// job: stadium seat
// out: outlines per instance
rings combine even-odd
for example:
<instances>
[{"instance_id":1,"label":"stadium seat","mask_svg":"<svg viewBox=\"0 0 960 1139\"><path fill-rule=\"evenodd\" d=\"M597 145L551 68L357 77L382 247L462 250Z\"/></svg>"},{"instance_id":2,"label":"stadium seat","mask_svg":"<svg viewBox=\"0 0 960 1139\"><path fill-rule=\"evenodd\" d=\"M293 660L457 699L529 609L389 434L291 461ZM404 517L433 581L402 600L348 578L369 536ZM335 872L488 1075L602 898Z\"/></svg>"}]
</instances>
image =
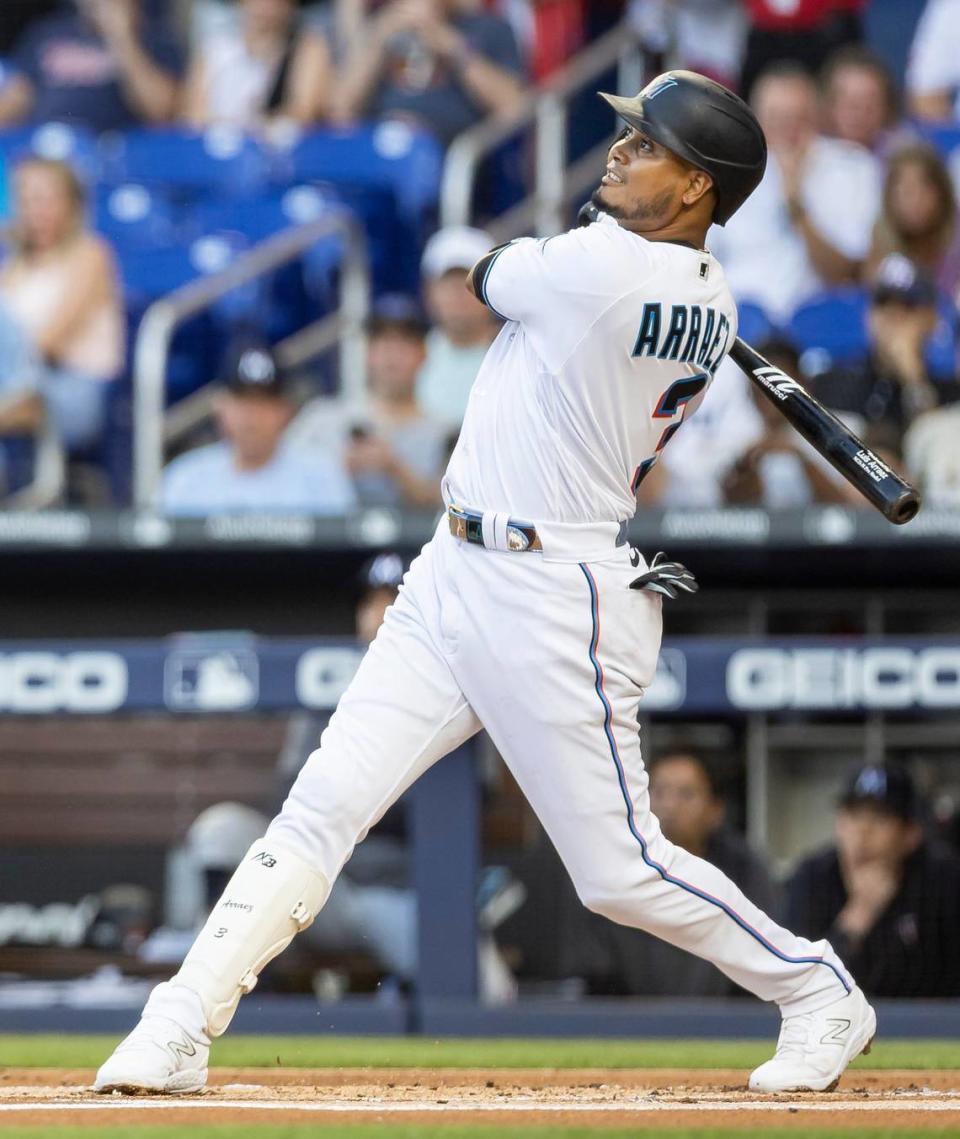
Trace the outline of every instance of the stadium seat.
<instances>
[{"instance_id":1,"label":"stadium seat","mask_svg":"<svg viewBox=\"0 0 960 1139\"><path fill-rule=\"evenodd\" d=\"M225 197L241 197L257 193L267 186L271 159L257 142L232 128L215 127L203 132L147 129L134 130L106 141L103 148L105 179L115 185L131 182L164 187L187 198L215 193Z\"/></svg>"},{"instance_id":2,"label":"stadium seat","mask_svg":"<svg viewBox=\"0 0 960 1139\"><path fill-rule=\"evenodd\" d=\"M59 122L49 122L43 124L0 131L0 154L8 167L32 155L69 163L85 183L91 184L97 181L102 171L101 155L98 140L94 134L82 127Z\"/></svg>"},{"instance_id":3,"label":"stadium seat","mask_svg":"<svg viewBox=\"0 0 960 1139\"><path fill-rule=\"evenodd\" d=\"M179 235L173 204L161 193L154 188L134 183L127 183L116 187L99 186L94 196L93 209L94 228L117 249L138 251L151 248L159 248L173 244Z\"/></svg>"},{"instance_id":4,"label":"stadium seat","mask_svg":"<svg viewBox=\"0 0 960 1139\"><path fill-rule=\"evenodd\" d=\"M917 124L921 134L938 149L946 159L960 152L960 123L954 122L946 122L944 123L925 123Z\"/></svg>"},{"instance_id":5,"label":"stadium seat","mask_svg":"<svg viewBox=\"0 0 960 1139\"><path fill-rule=\"evenodd\" d=\"M789 335L801 353L816 350L827 354L832 365L852 362L863 356L867 349L867 337L865 325L866 294L860 290L850 289L823 293L801 306L794 315L787 329Z\"/></svg>"},{"instance_id":6,"label":"stadium seat","mask_svg":"<svg viewBox=\"0 0 960 1139\"><path fill-rule=\"evenodd\" d=\"M758 304L748 301L738 303L738 320L739 326L738 335L750 344L755 346L767 339L775 332L775 327L767 314Z\"/></svg>"},{"instance_id":7,"label":"stadium seat","mask_svg":"<svg viewBox=\"0 0 960 1139\"><path fill-rule=\"evenodd\" d=\"M284 182L327 181L337 186L390 189L405 220L417 219L437 202L442 166L442 150L432 135L400 122L384 122L377 125L348 130L330 130L313 132L302 137L281 163L275 167L275 176Z\"/></svg>"}]
</instances>

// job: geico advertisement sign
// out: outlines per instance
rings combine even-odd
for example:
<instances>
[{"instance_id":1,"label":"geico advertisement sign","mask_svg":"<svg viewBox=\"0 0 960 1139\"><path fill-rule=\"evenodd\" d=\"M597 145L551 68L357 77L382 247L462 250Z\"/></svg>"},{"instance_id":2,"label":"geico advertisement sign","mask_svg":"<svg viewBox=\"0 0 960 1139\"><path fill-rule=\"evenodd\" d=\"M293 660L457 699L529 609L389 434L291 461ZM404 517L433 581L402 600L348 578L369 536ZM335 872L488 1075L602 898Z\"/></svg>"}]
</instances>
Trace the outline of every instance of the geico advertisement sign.
<instances>
[{"instance_id":1,"label":"geico advertisement sign","mask_svg":"<svg viewBox=\"0 0 960 1139\"><path fill-rule=\"evenodd\" d=\"M121 708L126 700L128 688L128 670L124 658L116 653L95 651L64 653L31 651L15 653L0 654L0 710L9 712L40 713L60 711L84 713L110 712Z\"/></svg>"},{"instance_id":2,"label":"geico advertisement sign","mask_svg":"<svg viewBox=\"0 0 960 1139\"><path fill-rule=\"evenodd\" d=\"M727 663L726 682L728 699L736 707L749 710L792 709L894 709L916 707L935 709L960 707L960 648L939 647L917 650L904 647L877 647L871 648L748 648L735 651Z\"/></svg>"}]
</instances>

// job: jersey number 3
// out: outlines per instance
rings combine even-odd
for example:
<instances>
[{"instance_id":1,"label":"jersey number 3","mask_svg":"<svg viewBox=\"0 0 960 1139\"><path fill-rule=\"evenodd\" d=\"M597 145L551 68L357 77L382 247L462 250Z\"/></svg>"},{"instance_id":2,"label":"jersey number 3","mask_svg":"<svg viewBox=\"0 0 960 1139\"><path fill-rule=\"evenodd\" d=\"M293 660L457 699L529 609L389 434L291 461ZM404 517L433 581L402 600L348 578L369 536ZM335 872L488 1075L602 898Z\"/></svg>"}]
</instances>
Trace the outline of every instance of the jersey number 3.
<instances>
[{"instance_id":1,"label":"jersey number 3","mask_svg":"<svg viewBox=\"0 0 960 1139\"><path fill-rule=\"evenodd\" d=\"M673 382L660 398L653 414L653 419L670 419L675 421L670 423L664 428L653 455L643 460L635 471L631 484L631 490L635 495L643 480L656 463L663 449L682 424L688 403L705 388L709 378L707 372L700 372L690 376L683 377Z\"/></svg>"}]
</instances>

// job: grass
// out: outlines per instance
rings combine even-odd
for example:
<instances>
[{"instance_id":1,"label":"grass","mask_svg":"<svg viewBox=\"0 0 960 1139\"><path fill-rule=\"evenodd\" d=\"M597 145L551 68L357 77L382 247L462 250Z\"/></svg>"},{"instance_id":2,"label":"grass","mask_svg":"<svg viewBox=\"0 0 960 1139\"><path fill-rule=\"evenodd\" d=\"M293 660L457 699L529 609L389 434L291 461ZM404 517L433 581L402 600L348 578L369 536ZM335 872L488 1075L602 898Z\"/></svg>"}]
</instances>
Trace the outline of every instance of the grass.
<instances>
[{"instance_id":1,"label":"grass","mask_svg":"<svg viewBox=\"0 0 960 1139\"><path fill-rule=\"evenodd\" d=\"M251 1036L229 1035L215 1044L212 1054L213 1067L264 1067L277 1066L307 1068L352 1067L653 1068L751 1068L770 1056L773 1041L669 1040L460 1038L295 1036ZM105 1059L118 1038L114 1036L34 1035L0 1035L0 1067L42 1067L95 1068ZM878 1041L870 1055L855 1062L855 1067L867 1069L960 1069L960 1040L900 1040Z\"/></svg>"}]
</instances>

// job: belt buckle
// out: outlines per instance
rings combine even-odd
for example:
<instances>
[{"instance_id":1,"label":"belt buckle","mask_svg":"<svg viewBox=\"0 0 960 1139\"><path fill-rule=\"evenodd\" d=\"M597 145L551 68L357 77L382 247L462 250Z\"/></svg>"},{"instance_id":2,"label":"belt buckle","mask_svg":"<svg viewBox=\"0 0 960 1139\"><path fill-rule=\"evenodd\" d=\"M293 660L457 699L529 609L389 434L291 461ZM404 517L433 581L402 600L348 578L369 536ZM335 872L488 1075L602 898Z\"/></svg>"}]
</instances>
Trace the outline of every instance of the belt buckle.
<instances>
[{"instance_id":1,"label":"belt buckle","mask_svg":"<svg viewBox=\"0 0 960 1139\"><path fill-rule=\"evenodd\" d=\"M521 528L513 524L508 523L506 530L507 547L510 552L524 552L530 547L530 538L525 534Z\"/></svg>"},{"instance_id":2,"label":"belt buckle","mask_svg":"<svg viewBox=\"0 0 960 1139\"><path fill-rule=\"evenodd\" d=\"M450 533L458 540L463 541L469 541L468 526L468 520L466 514L457 507L452 505L447 509Z\"/></svg>"}]
</instances>

